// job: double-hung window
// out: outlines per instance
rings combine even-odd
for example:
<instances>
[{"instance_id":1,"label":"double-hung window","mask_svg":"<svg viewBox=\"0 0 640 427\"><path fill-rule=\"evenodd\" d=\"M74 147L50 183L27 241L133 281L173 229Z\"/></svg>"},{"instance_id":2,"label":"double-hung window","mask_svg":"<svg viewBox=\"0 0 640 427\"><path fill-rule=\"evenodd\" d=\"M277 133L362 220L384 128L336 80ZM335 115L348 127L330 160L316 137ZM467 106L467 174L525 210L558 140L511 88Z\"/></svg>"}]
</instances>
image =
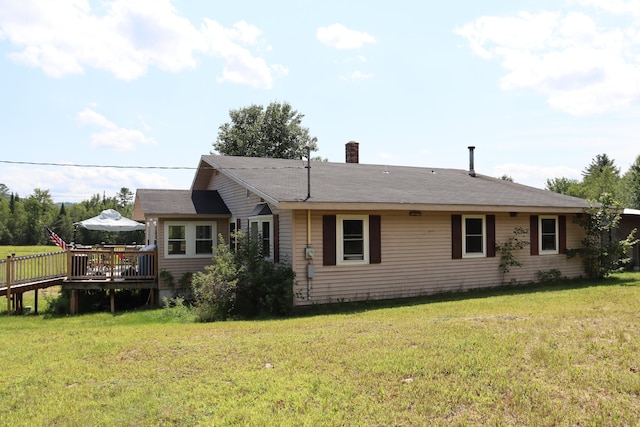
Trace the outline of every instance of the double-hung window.
<instances>
[{"instance_id":1,"label":"double-hung window","mask_svg":"<svg viewBox=\"0 0 640 427\"><path fill-rule=\"evenodd\" d=\"M463 216L462 226L463 242L463 257L484 257L485 255L486 242L485 235L485 216L469 216Z\"/></svg>"},{"instance_id":2,"label":"double-hung window","mask_svg":"<svg viewBox=\"0 0 640 427\"><path fill-rule=\"evenodd\" d=\"M215 248L217 235L216 222L204 222L200 221L194 222L172 222L165 222L165 257L211 257Z\"/></svg>"},{"instance_id":3,"label":"double-hung window","mask_svg":"<svg viewBox=\"0 0 640 427\"><path fill-rule=\"evenodd\" d=\"M167 255L185 255L187 247L186 240L186 226L183 224L167 224L167 229L166 233L167 237Z\"/></svg>"},{"instance_id":4,"label":"double-hung window","mask_svg":"<svg viewBox=\"0 0 640 427\"><path fill-rule=\"evenodd\" d=\"M495 215L490 214L484 215L463 215L455 214L451 216L451 239L452 259L487 257L496 257L495 241L496 219Z\"/></svg>"},{"instance_id":5,"label":"double-hung window","mask_svg":"<svg viewBox=\"0 0 640 427\"><path fill-rule=\"evenodd\" d=\"M338 215L336 219L337 264L356 264L360 263L365 264L369 263L369 215Z\"/></svg>"},{"instance_id":6,"label":"double-hung window","mask_svg":"<svg viewBox=\"0 0 640 427\"><path fill-rule=\"evenodd\" d=\"M558 254L558 220L557 216L539 216L539 249L541 254Z\"/></svg>"},{"instance_id":7,"label":"double-hung window","mask_svg":"<svg viewBox=\"0 0 640 427\"><path fill-rule=\"evenodd\" d=\"M343 265L380 264L382 260L382 226L380 215L350 215L322 215L322 222L323 244L322 257L322 262L324 266Z\"/></svg>"},{"instance_id":8,"label":"double-hung window","mask_svg":"<svg viewBox=\"0 0 640 427\"><path fill-rule=\"evenodd\" d=\"M197 255L204 254L213 254L213 246L214 240L213 227L208 224L206 225L195 225L195 252Z\"/></svg>"},{"instance_id":9,"label":"double-hung window","mask_svg":"<svg viewBox=\"0 0 640 427\"><path fill-rule=\"evenodd\" d=\"M274 244L273 215L259 215L261 216L250 217L249 220L250 239L256 239L260 243L263 254L267 259L273 260L274 248Z\"/></svg>"}]
</instances>

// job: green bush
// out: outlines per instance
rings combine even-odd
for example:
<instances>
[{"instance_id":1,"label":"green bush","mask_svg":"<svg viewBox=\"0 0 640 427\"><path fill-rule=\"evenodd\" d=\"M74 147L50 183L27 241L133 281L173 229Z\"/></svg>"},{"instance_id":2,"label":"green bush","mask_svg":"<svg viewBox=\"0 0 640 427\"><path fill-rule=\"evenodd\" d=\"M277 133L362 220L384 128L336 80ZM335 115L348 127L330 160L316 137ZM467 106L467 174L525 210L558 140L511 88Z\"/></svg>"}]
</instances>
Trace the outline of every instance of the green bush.
<instances>
[{"instance_id":1,"label":"green bush","mask_svg":"<svg viewBox=\"0 0 640 427\"><path fill-rule=\"evenodd\" d=\"M562 279L562 272L558 269L552 269L548 270L541 270L536 272L536 277L539 282L545 284L557 282Z\"/></svg>"},{"instance_id":2,"label":"green bush","mask_svg":"<svg viewBox=\"0 0 640 427\"><path fill-rule=\"evenodd\" d=\"M578 255L582 257L584 267L588 277L592 279L601 279L613 273L622 271L625 265L629 263L630 259L627 255L637 242L634 229L625 239L615 239L614 232L618 226L621 217L619 213L621 209L619 204L607 193L603 193L598 204L593 205L586 210L586 214L578 218L577 223L586 231L586 236L582 241L582 247L575 249L567 249L567 256L572 257Z\"/></svg>"},{"instance_id":3,"label":"green bush","mask_svg":"<svg viewBox=\"0 0 640 427\"><path fill-rule=\"evenodd\" d=\"M205 272L196 273L192 280L192 287L194 292L196 317L201 321L225 320L231 317L249 318L259 316L284 316L290 314L293 308L293 289L295 273L288 263L276 264L266 258L259 239L252 238L242 233L237 233L236 238L238 245L236 252L232 252L227 244L221 241L216 251L213 264L205 268Z\"/></svg>"},{"instance_id":4,"label":"green bush","mask_svg":"<svg viewBox=\"0 0 640 427\"><path fill-rule=\"evenodd\" d=\"M195 273L192 278L192 288L195 301L195 311L196 319L203 322L227 319L233 314L236 296L236 288L238 280L238 271L234 254L230 250L229 246L221 240L217 248L213 264L205 267L205 271Z\"/></svg>"}]
</instances>

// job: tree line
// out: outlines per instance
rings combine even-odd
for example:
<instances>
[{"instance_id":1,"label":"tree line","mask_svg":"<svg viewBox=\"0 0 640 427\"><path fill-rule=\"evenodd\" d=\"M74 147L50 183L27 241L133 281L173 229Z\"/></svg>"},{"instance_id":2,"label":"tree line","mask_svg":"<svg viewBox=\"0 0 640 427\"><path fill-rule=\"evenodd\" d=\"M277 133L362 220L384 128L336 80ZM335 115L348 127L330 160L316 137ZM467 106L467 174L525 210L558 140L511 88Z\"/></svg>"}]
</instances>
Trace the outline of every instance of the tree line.
<instances>
[{"instance_id":1,"label":"tree line","mask_svg":"<svg viewBox=\"0 0 640 427\"><path fill-rule=\"evenodd\" d=\"M598 202L604 194L608 195L615 204L625 208L640 209L640 154L627 172L622 175L620 169L607 154L599 154L594 157L589 165L583 170L581 179L571 179L564 177L548 179L545 186L547 190Z\"/></svg>"},{"instance_id":2,"label":"tree line","mask_svg":"<svg viewBox=\"0 0 640 427\"><path fill-rule=\"evenodd\" d=\"M144 231L126 232L112 232L92 231L74 225L74 223L99 215L104 209L115 209L124 216L130 217L132 210L133 192L124 187L115 195L111 197L97 194L88 199L78 203L70 203L56 204L53 200L49 191L36 188L32 194L24 198L13 192L4 184L0 184L0 245L20 246L25 245L53 245L44 227L47 226L66 242L86 245L99 243L118 244L144 243Z\"/></svg>"}]
</instances>

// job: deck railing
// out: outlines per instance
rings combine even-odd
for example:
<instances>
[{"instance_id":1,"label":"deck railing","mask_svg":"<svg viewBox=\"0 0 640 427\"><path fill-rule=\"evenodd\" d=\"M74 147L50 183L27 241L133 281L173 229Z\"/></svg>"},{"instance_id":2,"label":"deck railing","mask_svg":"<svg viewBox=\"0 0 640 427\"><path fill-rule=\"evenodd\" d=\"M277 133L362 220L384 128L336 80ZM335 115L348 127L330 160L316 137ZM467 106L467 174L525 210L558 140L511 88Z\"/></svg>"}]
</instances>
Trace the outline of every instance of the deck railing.
<instances>
[{"instance_id":1,"label":"deck railing","mask_svg":"<svg viewBox=\"0 0 640 427\"><path fill-rule=\"evenodd\" d=\"M79 281L86 280L98 280L107 281L133 279L155 279L157 271L157 251L142 251L135 249L114 247L106 248L101 248L76 249L16 257L12 256L0 260L0 288L7 286L7 281L13 286L62 278Z\"/></svg>"},{"instance_id":2,"label":"deck railing","mask_svg":"<svg viewBox=\"0 0 640 427\"><path fill-rule=\"evenodd\" d=\"M68 252L68 280L116 280L139 279L155 279L157 270L157 260L156 251L142 251L135 249L113 247L109 248L74 249Z\"/></svg>"},{"instance_id":3,"label":"deck railing","mask_svg":"<svg viewBox=\"0 0 640 427\"><path fill-rule=\"evenodd\" d=\"M11 286L38 281L44 281L57 278L65 277L67 273L67 253L63 251L15 257L10 257L0 260L0 287L5 287L10 276ZM10 271L7 271L8 267Z\"/></svg>"}]
</instances>

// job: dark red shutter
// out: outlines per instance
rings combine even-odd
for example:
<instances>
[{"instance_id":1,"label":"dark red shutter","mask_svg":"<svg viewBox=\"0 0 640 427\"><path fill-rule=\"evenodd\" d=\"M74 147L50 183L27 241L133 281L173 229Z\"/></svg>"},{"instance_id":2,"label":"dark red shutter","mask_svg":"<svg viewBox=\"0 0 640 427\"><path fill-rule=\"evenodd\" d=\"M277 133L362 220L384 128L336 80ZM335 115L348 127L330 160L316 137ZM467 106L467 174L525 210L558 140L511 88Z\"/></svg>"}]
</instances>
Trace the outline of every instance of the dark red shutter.
<instances>
[{"instance_id":1,"label":"dark red shutter","mask_svg":"<svg viewBox=\"0 0 640 427\"><path fill-rule=\"evenodd\" d=\"M336 265L336 215L323 215L323 265L327 266L330 265Z\"/></svg>"},{"instance_id":2,"label":"dark red shutter","mask_svg":"<svg viewBox=\"0 0 640 427\"><path fill-rule=\"evenodd\" d=\"M495 215L487 215L486 218L487 247L486 249L487 253L487 257L496 257L496 233L495 226L496 224Z\"/></svg>"},{"instance_id":3,"label":"dark red shutter","mask_svg":"<svg viewBox=\"0 0 640 427\"><path fill-rule=\"evenodd\" d=\"M452 255L452 259L462 259L462 215L451 215L451 223Z\"/></svg>"},{"instance_id":4,"label":"dark red shutter","mask_svg":"<svg viewBox=\"0 0 640 427\"><path fill-rule=\"evenodd\" d=\"M236 221L236 230L237 232L241 231L242 227L241 224L242 222L240 218L237 218Z\"/></svg>"},{"instance_id":5,"label":"dark red shutter","mask_svg":"<svg viewBox=\"0 0 640 427\"><path fill-rule=\"evenodd\" d=\"M381 215L370 215L369 218L369 256L371 264L377 264L381 263Z\"/></svg>"},{"instance_id":6,"label":"dark red shutter","mask_svg":"<svg viewBox=\"0 0 640 427\"><path fill-rule=\"evenodd\" d=\"M558 237L559 244L559 254L565 254L567 249L566 244L566 216L562 215L558 217L558 228L559 238Z\"/></svg>"},{"instance_id":7,"label":"dark red shutter","mask_svg":"<svg viewBox=\"0 0 640 427\"><path fill-rule=\"evenodd\" d=\"M274 238L273 247L273 259L275 263L279 263L279 215L274 213L273 218L273 234Z\"/></svg>"},{"instance_id":8,"label":"dark red shutter","mask_svg":"<svg viewBox=\"0 0 640 427\"><path fill-rule=\"evenodd\" d=\"M530 215L530 255L539 255L538 231L538 215Z\"/></svg>"}]
</instances>

